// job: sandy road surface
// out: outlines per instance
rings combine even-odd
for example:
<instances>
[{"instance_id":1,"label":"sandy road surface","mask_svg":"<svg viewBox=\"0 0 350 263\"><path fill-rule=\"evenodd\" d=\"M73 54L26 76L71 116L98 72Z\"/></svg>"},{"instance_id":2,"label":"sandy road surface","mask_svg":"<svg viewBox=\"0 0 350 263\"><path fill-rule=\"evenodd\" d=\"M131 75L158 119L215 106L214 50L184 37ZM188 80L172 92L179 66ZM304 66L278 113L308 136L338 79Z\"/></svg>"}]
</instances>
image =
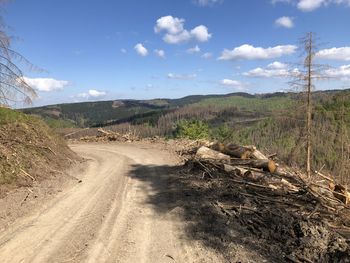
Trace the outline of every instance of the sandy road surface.
<instances>
[{"instance_id":1,"label":"sandy road surface","mask_svg":"<svg viewBox=\"0 0 350 263\"><path fill-rule=\"evenodd\" d=\"M183 232L183 221L179 219L178 213L161 214L146 200L155 191L148 182L158 185L158 189L166 188L166 173L162 174L161 166L174 164L174 158L168 153L147 145L123 144L77 144L70 147L82 156L89 159L84 173L74 175L83 182L60 193L53 199L27 217L19 219L4 232L0 233L0 262L7 262L146 262L222 262L221 257L214 252L203 247L197 242L187 239ZM138 166L139 176L149 177L149 180L139 180L132 175L134 168ZM153 177L158 179L152 181Z\"/></svg>"}]
</instances>

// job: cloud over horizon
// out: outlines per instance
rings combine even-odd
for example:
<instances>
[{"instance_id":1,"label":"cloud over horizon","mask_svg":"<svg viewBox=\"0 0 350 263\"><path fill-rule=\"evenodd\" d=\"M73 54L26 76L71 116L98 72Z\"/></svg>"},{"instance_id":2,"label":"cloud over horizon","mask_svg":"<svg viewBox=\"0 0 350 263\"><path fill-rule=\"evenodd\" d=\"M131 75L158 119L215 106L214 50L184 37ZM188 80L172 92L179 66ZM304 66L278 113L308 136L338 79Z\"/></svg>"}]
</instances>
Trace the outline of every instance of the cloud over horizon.
<instances>
[{"instance_id":1,"label":"cloud over horizon","mask_svg":"<svg viewBox=\"0 0 350 263\"><path fill-rule=\"evenodd\" d=\"M327 49L320 50L320 51L316 53L316 58L330 60L349 61L350 61L350 47L340 47L338 48L335 47Z\"/></svg>"},{"instance_id":2,"label":"cloud over horizon","mask_svg":"<svg viewBox=\"0 0 350 263\"><path fill-rule=\"evenodd\" d=\"M278 61L274 61L276 62L271 63L266 66L266 68L258 67L256 68L243 73L242 75L247 77L262 78L286 78L295 77L300 74L300 72L298 68L292 68L287 64Z\"/></svg>"},{"instance_id":3,"label":"cloud over horizon","mask_svg":"<svg viewBox=\"0 0 350 263\"><path fill-rule=\"evenodd\" d=\"M35 78L23 77L23 78L27 84L33 88L38 91L47 92L56 91L64 89L65 87L69 85L69 82L64 80L58 80L51 78Z\"/></svg>"},{"instance_id":4,"label":"cloud over horizon","mask_svg":"<svg viewBox=\"0 0 350 263\"><path fill-rule=\"evenodd\" d=\"M80 93L75 97L86 99L95 98L99 98L104 97L107 93L104 91L99 91L94 89L90 89L88 92Z\"/></svg>"},{"instance_id":5,"label":"cloud over horizon","mask_svg":"<svg viewBox=\"0 0 350 263\"><path fill-rule=\"evenodd\" d=\"M196 78L198 76L195 74L180 74L168 73L167 76L168 79L185 80L192 80Z\"/></svg>"},{"instance_id":6,"label":"cloud over horizon","mask_svg":"<svg viewBox=\"0 0 350 263\"><path fill-rule=\"evenodd\" d=\"M278 58L285 55L289 55L293 54L297 50L297 46L293 45L281 45L273 47L264 48L260 47L255 47L248 44L244 44L231 50L225 49L224 50L221 55L218 59L221 60L265 60L269 59Z\"/></svg>"},{"instance_id":7,"label":"cloud over horizon","mask_svg":"<svg viewBox=\"0 0 350 263\"><path fill-rule=\"evenodd\" d=\"M245 90L246 85L239 81L230 79L224 79L220 81L220 84L223 86L230 87L235 89L241 91Z\"/></svg>"},{"instance_id":8,"label":"cloud over horizon","mask_svg":"<svg viewBox=\"0 0 350 263\"><path fill-rule=\"evenodd\" d=\"M337 68L334 68L325 70L325 75L330 78L335 78L341 80L345 80L349 81L350 79L350 64L348 65L344 65Z\"/></svg>"}]
</instances>

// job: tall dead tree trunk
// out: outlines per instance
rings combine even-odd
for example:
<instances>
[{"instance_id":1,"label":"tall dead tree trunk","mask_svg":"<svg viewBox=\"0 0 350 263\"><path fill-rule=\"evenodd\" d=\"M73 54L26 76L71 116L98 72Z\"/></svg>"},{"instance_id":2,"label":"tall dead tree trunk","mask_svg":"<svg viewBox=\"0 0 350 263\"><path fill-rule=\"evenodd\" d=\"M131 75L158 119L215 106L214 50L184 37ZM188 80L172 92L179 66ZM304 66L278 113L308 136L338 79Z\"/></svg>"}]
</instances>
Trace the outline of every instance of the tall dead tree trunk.
<instances>
[{"instance_id":1,"label":"tall dead tree trunk","mask_svg":"<svg viewBox=\"0 0 350 263\"><path fill-rule=\"evenodd\" d=\"M310 179L311 175L311 143L312 111L312 103L311 99L312 85L312 71L313 53L314 55L313 46L313 36L311 31L307 36L305 48L307 51L307 55L305 63L305 65L307 68L307 84L306 82L307 88L306 90L307 94L307 119L306 123L307 129L307 147L306 166L307 174Z\"/></svg>"},{"instance_id":2,"label":"tall dead tree trunk","mask_svg":"<svg viewBox=\"0 0 350 263\"><path fill-rule=\"evenodd\" d=\"M310 178L312 173L313 147L312 142L313 126L313 122L312 118L313 114L313 95L315 79L327 79L327 76L323 75L324 70L328 68L326 65L321 65L314 63L314 59L317 53L318 49L316 38L314 33L309 32L300 40L300 44L302 51L302 55L304 58L303 62L300 68L295 72L291 74L293 80L291 84L297 91L301 91L305 98L302 105L300 114L302 114L305 121L305 125L302 128L303 131L300 136L300 141L304 141L305 137L305 169L309 178Z\"/></svg>"}]
</instances>

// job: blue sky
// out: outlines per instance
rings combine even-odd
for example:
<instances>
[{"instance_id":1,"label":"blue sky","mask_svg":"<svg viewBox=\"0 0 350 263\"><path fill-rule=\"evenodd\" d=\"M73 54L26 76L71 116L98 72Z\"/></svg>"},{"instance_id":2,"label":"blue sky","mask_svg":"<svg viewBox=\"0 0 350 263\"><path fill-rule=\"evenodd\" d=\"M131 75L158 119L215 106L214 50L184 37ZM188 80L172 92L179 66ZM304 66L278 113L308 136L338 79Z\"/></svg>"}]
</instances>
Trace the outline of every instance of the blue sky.
<instances>
[{"instance_id":1,"label":"blue sky","mask_svg":"<svg viewBox=\"0 0 350 263\"><path fill-rule=\"evenodd\" d=\"M26 81L37 89L40 97L33 105L40 105L67 102L129 98L135 99L164 98L174 98L192 94L215 94L242 91L253 93L262 93L286 90L291 72L298 70L291 63L299 62L298 39L307 32L312 31L316 33L322 44L316 59L333 67L324 73L338 80L317 82L317 88L322 89L341 88L349 84L350 74L350 39L349 35L350 15L350 0L151 0L69 0L30 0L14 0L6 5L6 11L2 13L7 23L11 28L8 33L19 38L13 42L13 47L45 72L24 70Z\"/></svg>"}]
</instances>

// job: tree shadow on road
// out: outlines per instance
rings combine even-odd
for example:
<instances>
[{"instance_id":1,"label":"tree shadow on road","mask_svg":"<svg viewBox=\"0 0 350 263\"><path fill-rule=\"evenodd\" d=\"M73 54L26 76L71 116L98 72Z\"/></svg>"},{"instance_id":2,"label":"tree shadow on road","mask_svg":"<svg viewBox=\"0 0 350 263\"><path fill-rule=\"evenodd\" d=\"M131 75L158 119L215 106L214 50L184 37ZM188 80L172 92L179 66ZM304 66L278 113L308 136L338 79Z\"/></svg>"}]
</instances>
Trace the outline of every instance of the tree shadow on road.
<instances>
[{"instance_id":1,"label":"tree shadow on road","mask_svg":"<svg viewBox=\"0 0 350 263\"><path fill-rule=\"evenodd\" d=\"M229 262L349 262L349 245L335 233L330 231L315 211L317 210L317 203L301 192L297 194L283 197L265 189L253 188L248 185L235 183L229 176L218 173L213 173L214 178L202 173L199 169L194 167L172 166L156 166L134 165L128 176L144 183L145 187L151 188L147 201L160 216L175 213L185 226L183 238L192 241L199 241L206 247L212 249L222 255ZM299 203L305 208L302 214ZM313 217L305 216L305 209L307 213Z\"/></svg>"},{"instance_id":2,"label":"tree shadow on road","mask_svg":"<svg viewBox=\"0 0 350 263\"><path fill-rule=\"evenodd\" d=\"M249 229L244 228L236 219L222 212L216 204L220 201L239 198L229 189L227 184L219 180L212 180L188 174L183 174L183 167L134 165L132 171L128 174L133 178L142 181L152 189L148 196L147 203L152 205L156 212L163 215L175 212L185 224L184 237L190 241L199 241L205 246L212 249L225 257L228 262L280 262L280 257L277 255L268 255L269 251L265 246L269 244L262 244L265 240L258 240L257 237L252 235ZM241 211L242 215L247 211Z\"/></svg>"}]
</instances>

